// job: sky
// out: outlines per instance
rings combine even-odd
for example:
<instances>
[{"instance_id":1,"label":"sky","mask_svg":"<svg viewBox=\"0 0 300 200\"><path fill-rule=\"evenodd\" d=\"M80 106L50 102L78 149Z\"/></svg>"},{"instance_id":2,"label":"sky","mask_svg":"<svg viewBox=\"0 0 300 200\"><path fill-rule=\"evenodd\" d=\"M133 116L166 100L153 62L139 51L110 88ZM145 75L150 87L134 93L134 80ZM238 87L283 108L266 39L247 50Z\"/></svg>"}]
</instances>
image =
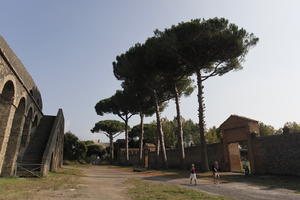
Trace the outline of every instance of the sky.
<instances>
[{"instance_id":1,"label":"sky","mask_svg":"<svg viewBox=\"0 0 300 200\"><path fill-rule=\"evenodd\" d=\"M6 40L32 76L41 92L43 101L43 112L47 115L56 115L58 108L63 108L66 122L64 130L72 132L82 140L99 139L104 142L109 141L104 135L89 133L96 121L108 119L120 119L112 115L97 116L94 109L95 104L101 99L111 97L120 86L120 82L115 79L112 68L112 63L116 57L138 42L142 43L149 37L153 36L153 30L158 29L162 30L180 22L198 18L223 17L259 37L259 43L249 52L243 65L243 70L228 73L221 77L215 77L206 81L204 92L206 109L205 116L207 127L218 126L232 114L237 114L258 120L278 128L282 127L285 122L294 121L299 123L300 85L299 49L300 45L300 1L296 0L253 0L249 1L231 0L154 0L150 1L132 0L112 0L108 1L100 0L25 0L1 0L0 25L0 33ZM197 122L197 95L195 91L190 97L181 99L181 107L183 117ZM167 109L161 115L172 120L176 114L174 102L170 101ZM139 123L139 119L137 115L128 122L132 126ZM146 122L151 122L154 118L146 118Z\"/></svg>"}]
</instances>

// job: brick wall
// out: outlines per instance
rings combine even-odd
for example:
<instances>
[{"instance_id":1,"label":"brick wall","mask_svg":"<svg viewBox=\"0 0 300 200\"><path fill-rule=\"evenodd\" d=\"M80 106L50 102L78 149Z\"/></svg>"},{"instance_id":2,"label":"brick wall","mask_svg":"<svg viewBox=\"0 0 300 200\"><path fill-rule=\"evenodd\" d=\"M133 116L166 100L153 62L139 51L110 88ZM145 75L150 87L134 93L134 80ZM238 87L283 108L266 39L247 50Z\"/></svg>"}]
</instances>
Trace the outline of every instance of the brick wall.
<instances>
[{"instance_id":1,"label":"brick wall","mask_svg":"<svg viewBox=\"0 0 300 200\"><path fill-rule=\"evenodd\" d=\"M293 134L258 137L253 137L253 146L256 174L267 174L290 175L296 175L300 176L300 133L295 133ZM214 144L208 144L207 149L210 167L214 160L218 160L221 170L227 167L224 161L224 147L222 143L218 143ZM189 168L193 162L200 169L200 146L195 146L193 147L185 148L186 162L186 167ZM181 168L181 163L178 149L168 149L167 152L169 168ZM149 168L161 168L163 165L162 158L157 159L156 152L149 152L148 156ZM130 160L127 164L132 165L139 165L138 153L138 149L130 149ZM119 157L119 164L126 164L124 159L125 157L125 152L122 152Z\"/></svg>"},{"instance_id":2,"label":"brick wall","mask_svg":"<svg viewBox=\"0 0 300 200\"><path fill-rule=\"evenodd\" d=\"M293 133L295 134L279 135L260 137L258 137L253 140L254 149L254 153L256 173L261 174L269 174L292 175L300 175L300 133Z\"/></svg>"},{"instance_id":3,"label":"brick wall","mask_svg":"<svg viewBox=\"0 0 300 200\"><path fill-rule=\"evenodd\" d=\"M207 147L208 156L210 165L216 160L220 162L220 166L222 169L223 165L222 164L224 161L223 144L221 143L217 143L213 144L208 144ZM186 167L188 168L190 167L192 163L199 167L196 168L200 168L201 163L200 162L200 146L195 146L193 147L185 148L186 162ZM125 152L122 148L118 153L118 161L121 165L125 164L130 165L138 165L139 163L138 153L138 149L129 149L129 162L126 162L125 157ZM169 168L181 168L181 164L180 155L179 151L176 149L167 149L167 153L168 163ZM148 156L148 160L149 168L161 168L163 165L162 158L157 159L156 152L149 152Z\"/></svg>"}]
</instances>

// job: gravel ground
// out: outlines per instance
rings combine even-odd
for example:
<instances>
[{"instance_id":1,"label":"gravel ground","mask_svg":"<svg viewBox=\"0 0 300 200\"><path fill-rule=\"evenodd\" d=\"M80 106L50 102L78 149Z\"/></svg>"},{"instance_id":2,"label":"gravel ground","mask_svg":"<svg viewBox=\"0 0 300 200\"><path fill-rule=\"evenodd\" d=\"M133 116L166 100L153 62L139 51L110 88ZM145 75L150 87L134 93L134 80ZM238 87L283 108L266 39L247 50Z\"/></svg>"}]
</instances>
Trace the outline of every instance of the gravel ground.
<instances>
[{"instance_id":1,"label":"gravel ground","mask_svg":"<svg viewBox=\"0 0 300 200\"><path fill-rule=\"evenodd\" d=\"M286 189L273 188L253 185L253 184L233 182L229 182L217 184L215 184L211 181L207 180L199 179L198 178L197 185L190 185L188 179L184 178L170 179L162 177L147 177L143 179L157 182L161 182L173 184L189 188L196 190L203 191L207 192L211 194L215 194L233 197L233 198L237 199L246 200L255 200L253 199L262 200L291 200L300 199L300 194L295 193L295 191Z\"/></svg>"},{"instance_id":2,"label":"gravel ground","mask_svg":"<svg viewBox=\"0 0 300 200\"><path fill-rule=\"evenodd\" d=\"M229 182L218 184L214 184L211 180L202 178L198 179L198 184L195 186L189 184L188 178L179 178L175 177L169 178L163 174L147 172L148 173L133 172L128 169L106 166L94 166L87 168L81 168L84 174L80 178L81 185L73 189L62 189L54 191L42 191L38 193L33 200L69 200L73 199L84 200L130 200L127 194L128 186L123 182L129 178L141 178L144 180L156 183L165 183L172 184L212 194L228 196L238 199L247 200L291 200L300 199L300 194L296 194L295 191L284 189L259 186L247 183Z\"/></svg>"}]
</instances>

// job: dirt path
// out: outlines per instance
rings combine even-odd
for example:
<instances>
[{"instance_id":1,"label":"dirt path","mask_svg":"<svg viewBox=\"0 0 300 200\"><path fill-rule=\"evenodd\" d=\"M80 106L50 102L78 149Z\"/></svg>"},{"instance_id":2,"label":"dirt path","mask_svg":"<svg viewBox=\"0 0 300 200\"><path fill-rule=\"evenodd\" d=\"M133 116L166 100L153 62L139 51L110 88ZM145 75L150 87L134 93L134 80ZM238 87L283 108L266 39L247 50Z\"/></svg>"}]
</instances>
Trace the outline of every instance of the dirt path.
<instances>
[{"instance_id":1,"label":"dirt path","mask_svg":"<svg viewBox=\"0 0 300 200\"><path fill-rule=\"evenodd\" d=\"M103 167L94 166L87 168L80 168L83 174L79 181L80 183L77 188L61 189L53 191L43 191L39 192L33 200L71 200L75 199L82 200L130 200L126 193L128 186L122 183L128 178L137 176L132 173L128 173L124 171L116 170L105 166Z\"/></svg>"},{"instance_id":2,"label":"dirt path","mask_svg":"<svg viewBox=\"0 0 300 200\"><path fill-rule=\"evenodd\" d=\"M198 186L189 186L187 178L170 177L155 173L142 173L132 172L129 170L106 166L94 166L87 168L82 168L83 174L80 178L80 184L78 187L70 189L63 189L52 191L42 191L36 195L35 200L69 200L73 199L84 200L130 200L126 193L129 186L123 183L126 179L134 177L153 182L174 184L182 187L186 187L191 189L208 192L208 193L221 195L230 196L236 199L249 200L257 199L260 200L291 200L300 199L300 195L291 190L258 186L246 183L230 182L215 185L212 181L204 179L198 179Z\"/></svg>"}]
</instances>

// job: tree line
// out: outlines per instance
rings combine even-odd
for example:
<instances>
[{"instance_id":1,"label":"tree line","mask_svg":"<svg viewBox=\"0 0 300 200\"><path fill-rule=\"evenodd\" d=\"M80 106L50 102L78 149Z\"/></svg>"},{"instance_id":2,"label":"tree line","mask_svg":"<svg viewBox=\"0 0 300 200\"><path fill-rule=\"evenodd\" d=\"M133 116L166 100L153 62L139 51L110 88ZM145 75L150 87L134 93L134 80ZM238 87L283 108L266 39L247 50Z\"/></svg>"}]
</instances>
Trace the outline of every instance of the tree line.
<instances>
[{"instance_id":1,"label":"tree line","mask_svg":"<svg viewBox=\"0 0 300 200\"><path fill-rule=\"evenodd\" d=\"M294 122L286 122L283 126L282 128L276 129L271 125L267 125L262 122L259 122L259 127L260 135L263 136L275 135L282 134L287 134L300 133L300 123Z\"/></svg>"},{"instance_id":2,"label":"tree line","mask_svg":"<svg viewBox=\"0 0 300 200\"><path fill-rule=\"evenodd\" d=\"M69 131L64 134L64 160L73 161L85 162L90 163L92 159L96 156L100 158L100 160L105 160L109 159L110 149L93 141L80 141L78 137L73 134L73 133ZM261 136L268 136L282 134L289 134L300 133L300 123L294 122L286 122L282 128L276 129L271 125L267 125L262 122L259 122L259 131ZM187 120L182 117L182 121L184 144L185 147L196 146L200 144L199 133L198 128L198 124L194 122L190 119ZM165 142L166 148L170 148L172 149L177 148L178 144L176 133L177 126L176 117L172 120L168 120L167 118L162 118L162 128L165 135L166 140ZM156 140L156 122L154 121L144 125L144 133L143 144L148 143L154 144ZM213 126L205 131L205 137L208 144L221 142L222 138L220 131L217 127ZM129 132L129 148L139 148L140 134L140 126L139 124L132 127ZM113 143L120 148L125 148L125 141L120 139ZM288 129L288 132L284 132L284 129Z\"/></svg>"},{"instance_id":3,"label":"tree line","mask_svg":"<svg viewBox=\"0 0 300 200\"><path fill-rule=\"evenodd\" d=\"M71 132L69 131L64 134L64 154L63 156L65 161L72 161L90 163L93 158L93 156L98 158L102 160L107 159L107 149L103 146L92 141L86 140L88 141L80 141L78 137Z\"/></svg>"},{"instance_id":4,"label":"tree line","mask_svg":"<svg viewBox=\"0 0 300 200\"><path fill-rule=\"evenodd\" d=\"M118 122L114 120L108 120L97 122L91 132L105 132L112 142L115 134L125 131L125 138L126 160L129 160L128 148L129 140L129 130L128 121L134 115L140 115L140 129L139 138L140 158L142 161L142 152L144 136L144 117L156 115L156 138L155 140L157 157L162 156L165 169L169 166L166 151L166 135L163 130L163 125L161 115L169 100L174 99L176 106L176 133L177 143L176 147L179 149L181 162L184 167L185 161L183 126L181 115L180 100L181 96L189 96L196 88L198 100L198 125L197 129L201 153L199 156L202 170L206 171L209 170L206 146L205 131L205 120L204 87L206 80L216 76L221 76L231 71L240 70L247 54L250 48L257 44L258 38L252 34L223 18L213 18L208 20L202 19L196 19L186 22L179 23L163 30L155 30L154 35L150 37L143 43L137 43L122 54L117 56L113 64L113 71L116 79L121 81L122 90L117 90L110 98L102 99L95 106L96 113L101 116L107 113L111 113L117 115L123 122ZM196 75L196 87L194 87L191 76Z\"/></svg>"}]
</instances>

